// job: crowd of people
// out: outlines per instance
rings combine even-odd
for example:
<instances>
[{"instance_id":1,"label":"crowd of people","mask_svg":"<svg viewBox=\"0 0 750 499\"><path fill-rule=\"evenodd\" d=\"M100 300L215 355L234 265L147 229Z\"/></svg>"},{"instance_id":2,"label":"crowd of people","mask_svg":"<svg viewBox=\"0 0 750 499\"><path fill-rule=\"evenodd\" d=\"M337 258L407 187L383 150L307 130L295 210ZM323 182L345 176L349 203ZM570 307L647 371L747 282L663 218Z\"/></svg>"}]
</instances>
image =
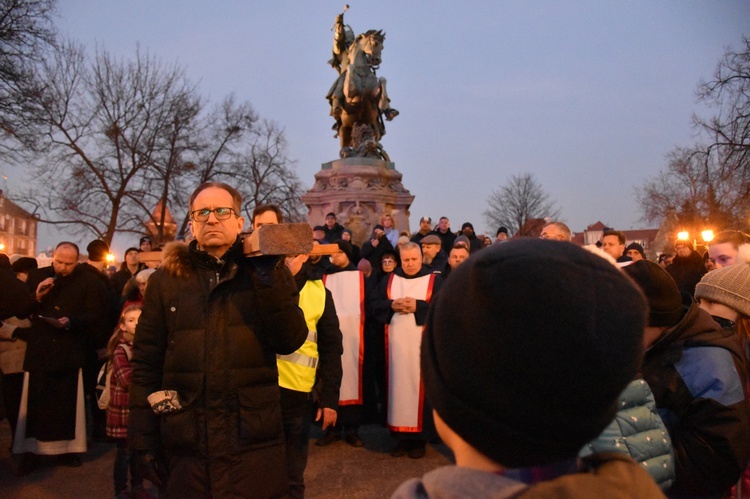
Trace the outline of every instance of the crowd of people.
<instances>
[{"instance_id":1,"label":"crowd of people","mask_svg":"<svg viewBox=\"0 0 750 499\"><path fill-rule=\"evenodd\" d=\"M381 424L393 433L392 458L422 459L429 442L440 438L454 453L455 465L436 469L397 488L393 497L727 497L750 493L750 408L747 379L750 338L750 237L739 231L722 231L703 255L688 241L676 241L675 253L650 261L641 245L627 242L622 232L606 230L598 244L583 248L571 243L571 231L562 221L547 222L538 238L513 237L501 226L494 239L476 236L471 222L452 232L449 218L422 217L414 234L399 233L390 214L384 214L360 248L332 212L312 231L315 248L310 254L244 255L240 193L224 183L199 185L189 200L192 239L164 246L159 270L145 267L138 256L153 249L147 236L126 251L120 269L108 276L103 262L109 247L99 239L88 244L84 262L75 243L62 242L55 247L51 267L37 268L34 258L0 259L2 401L13 432L13 468L20 474L29 473L39 455L59 456L60 464L80 466L88 436L116 442L113 489L115 497L151 497L143 481L151 481L165 497L303 497L311 425L318 423L325 432L314 444L323 447L339 442L362 448L361 424ZM252 212L251 230L285 222L278 206L261 205ZM110 381L105 409L98 409L97 375L103 364Z\"/></svg>"}]
</instances>

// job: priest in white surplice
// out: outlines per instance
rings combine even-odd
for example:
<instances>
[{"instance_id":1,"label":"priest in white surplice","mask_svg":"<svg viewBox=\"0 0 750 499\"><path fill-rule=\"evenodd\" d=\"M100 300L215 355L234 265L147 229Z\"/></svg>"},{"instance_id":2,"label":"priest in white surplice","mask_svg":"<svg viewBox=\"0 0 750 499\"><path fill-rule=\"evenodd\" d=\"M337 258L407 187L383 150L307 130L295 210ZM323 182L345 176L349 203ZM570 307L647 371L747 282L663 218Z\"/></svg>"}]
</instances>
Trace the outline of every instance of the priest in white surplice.
<instances>
[{"instance_id":1,"label":"priest in white surplice","mask_svg":"<svg viewBox=\"0 0 750 499\"><path fill-rule=\"evenodd\" d=\"M424 430L431 427L431 414L425 411L424 397L420 367L420 345L429 303L438 290L441 280L439 276L422 267L422 256L419 244L409 242L400 249L401 266L388 277L380 282L374 302L375 318L385 324L386 367L388 404L387 426L398 437L398 444L391 454L396 457L408 454L411 458L422 458L425 454L426 438Z\"/></svg>"},{"instance_id":2,"label":"priest in white surplice","mask_svg":"<svg viewBox=\"0 0 750 499\"><path fill-rule=\"evenodd\" d=\"M336 425L329 428L325 436L315 443L319 446L325 446L341 438L341 429L343 428L345 442L354 447L362 447L363 443L358 432L361 420L361 410L363 402L363 373L365 306L365 287L364 274L351 262L353 249L349 242L340 239L335 242L340 248L338 252L331 255L331 264L323 278L324 285L332 294L342 336L343 354L341 358L343 374L339 397L339 409Z\"/></svg>"}]
</instances>

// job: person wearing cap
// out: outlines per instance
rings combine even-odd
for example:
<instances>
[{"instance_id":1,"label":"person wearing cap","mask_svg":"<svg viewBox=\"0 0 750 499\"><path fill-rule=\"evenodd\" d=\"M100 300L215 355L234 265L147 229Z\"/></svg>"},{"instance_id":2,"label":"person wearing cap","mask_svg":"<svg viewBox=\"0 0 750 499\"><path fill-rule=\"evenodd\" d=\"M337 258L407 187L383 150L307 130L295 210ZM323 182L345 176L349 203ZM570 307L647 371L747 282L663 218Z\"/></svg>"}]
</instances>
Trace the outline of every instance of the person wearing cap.
<instances>
[{"instance_id":1,"label":"person wearing cap","mask_svg":"<svg viewBox=\"0 0 750 499\"><path fill-rule=\"evenodd\" d=\"M419 346L427 315L429 303L438 292L442 280L440 276L429 272L423 267L420 246L410 241L401 249L401 266L379 284L373 304L373 310L376 320L385 325L385 335L387 375L387 426L394 434L399 442L390 455L398 457L408 454L410 458L418 459L424 457L426 450L426 442L431 429L431 422L423 404L424 399L421 392L422 380L419 364Z\"/></svg>"},{"instance_id":2,"label":"person wearing cap","mask_svg":"<svg viewBox=\"0 0 750 499\"><path fill-rule=\"evenodd\" d=\"M505 242L505 241L509 240L508 230L506 227L502 226L497 229L495 241L494 239L493 244Z\"/></svg>"},{"instance_id":3,"label":"person wearing cap","mask_svg":"<svg viewBox=\"0 0 750 499\"><path fill-rule=\"evenodd\" d=\"M138 248L140 252L148 252L152 251L152 242L151 238L147 236L144 236L140 238L139 242L139 246Z\"/></svg>"},{"instance_id":4,"label":"person wearing cap","mask_svg":"<svg viewBox=\"0 0 750 499\"><path fill-rule=\"evenodd\" d=\"M343 371L338 402L339 408L336 424L329 427L324 436L315 443L319 446L326 446L340 439L343 429L345 442L354 447L360 447L364 445L359 435L359 427L361 423L363 398L363 360L365 347L364 340L365 310L365 282L364 275L352 262L352 246L347 242L340 238L335 242L339 247L339 251L331 255L331 266L323 277L323 282L332 295L342 337L343 351L341 362Z\"/></svg>"},{"instance_id":5,"label":"person wearing cap","mask_svg":"<svg viewBox=\"0 0 750 499\"><path fill-rule=\"evenodd\" d=\"M465 222L462 226L458 236L463 236L467 238L469 242L470 253L473 253L483 248L481 240L477 237L474 231L473 225L469 222Z\"/></svg>"},{"instance_id":6,"label":"person wearing cap","mask_svg":"<svg viewBox=\"0 0 750 499\"><path fill-rule=\"evenodd\" d=\"M328 212L325 218L324 232L325 234L324 238L326 244L331 244L340 239L342 239L342 235L344 230L343 226L337 222L337 218L335 212Z\"/></svg>"},{"instance_id":7,"label":"person wearing cap","mask_svg":"<svg viewBox=\"0 0 750 499\"><path fill-rule=\"evenodd\" d=\"M620 497L647 498L664 496L646 471L627 456L600 453L579 461L577 452L611 422L616 412L618 395L636 375L642 356L642 338L647 308L642 292L609 262L575 245L524 237L491 247L469 258L454 271L429 309L421 349L424 395L432 410L438 432L454 454L456 462L405 482L393 493L393 498L440 497Z\"/></svg>"},{"instance_id":8,"label":"person wearing cap","mask_svg":"<svg viewBox=\"0 0 750 499\"><path fill-rule=\"evenodd\" d=\"M360 254L361 258L369 260L374 269L380 268L381 259L383 254L387 252L395 252L395 247L385 235L385 231L383 226L377 223L374 227L370 238L363 243Z\"/></svg>"},{"instance_id":9,"label":"person wearing cap","mask_svg":"<svg viewBox=\"0 0 750 499\"><path fill-rule=\"evenodd\" d=\"M744 351L746 359L750 359L750 244L740 244L737 253L733 255L731 265L719 268L704 275L696 287L695 297L700 307L710 313L714 320L721 325L723 329L732 331L738 335ZM750 490L750 462L743 473L742 484L742 490ZM746 390L750 393L750 378ZM750 368L746 374L750 377Z\"/></svg>"},{"instance_id":10,"label":"person wearing cap","mask_svg":"<svg viewBox=\"0 0 750 499\"><path fill-rule=\"evenodd\" d=\"M640 243L633 242L625 248L625 255L631 258L632 261L634 262L642 260L647 259L642 245L638 244Z\"/></svg>"},{"instance_id":11,"label":"person wearing cap","mask_svg":"<svg viewBox=\"0 0 750 499\"><path fill-rule=\"evenodd\" d=\"M666 269L668 273L672 276L682 294L685 305L689 305L694 294L695 287L702 277L707 271L702 255L694 250L693 243L687 240L677 240L675 243L675 251L676 255L672 262Z\"/></svg>"},{"instance_id":12,"label":"person wearing cap","mask_svg":"<svg viewBox=\"0 0 750 499\"><path fill-rule=\"evenodd\" d=\"M435 273L440 274L444 269L448 261L448 257L442 249L441 241L438 236L431 234L421 240L423 267L430 273Z\"/></svg>"},{"instance_id":13,"label":"person wearing cap","mask_svg":"<svg viewBox=\"0 0 750 499\"><path fill-rule=\"evenodd\" d=\"M650 310L644 334L645 355L641 368L642 376L652 389L658 410L669 432L674 449L677 479L666 494L677 497L691 497L702 496L725 497L740 475L750 454L750 405L745 394L746 378L745 358L735 334L720 327L709 314L695 303L685 306L677 285L667 272L655 263L643 260L622 268L640 287L646 296Z\"/></svg>"},{"instance_id":14,"label":"person wearing cap","mask_svg":"<svg viewBox=\"0 0 750 499\"><path fill-rule=\"evenodd\" d=\"M432 221L430 217L424 216L420 218L419 225L419 230L411 236L410 241L414 242L419 244L424 237L433 232L432 227Z\"/></svg>"},{"instance_id":15,"label":"person wearing cap","mask_svg":"<svg viewBox=\"0 0 750 499\"><path fill-rule=\"evenodd\" d=\"M361 259L360 255L361 251L360 247L352 242L352 233L351 229L344 228L342 232L341 239L345 240L345 241L349 242L352 247L352 263L357 265Z\"/></svg>"},{"instance_id":16,"label":"person wearing cap","mask_svg":"<svg viewBox=\"0 0 750 499\"><path fill-rule=\"evenodd\" d=\"M118 299L118 303L120 303L124 289L128 281L134 277L141 270L147 268L145 264L139 262L138 257L139 252L138 248L130 247L124 252L124 260L112 279L114 290Z\"/></svg>"},{"instance_id":17,"label":"person wearing cap","mask_svg":"<svg viewBox=\"0 0 750 499\"><path fill-rule=\"evenodd\" d=\"M736 262L739 249L742 245L750 245L750 235L738 230L725 230L717 234L711 241L708 250L709 257L713 262L716 269L732 265Z\"/></svg>"},{"instance_id":18,"label":"person wearing cap","mask_svg":"<svg viewBox=\"0 0 750 499\"><path fill-rule=\"evenodd\" d=\"M33 270L36 270L38 267L38 263L36 259L32 257L21 257L12 263L11 267L12 271L16 274L17 279L23 282L27 281L29 273Z\"/></svg>"}]
</instances>

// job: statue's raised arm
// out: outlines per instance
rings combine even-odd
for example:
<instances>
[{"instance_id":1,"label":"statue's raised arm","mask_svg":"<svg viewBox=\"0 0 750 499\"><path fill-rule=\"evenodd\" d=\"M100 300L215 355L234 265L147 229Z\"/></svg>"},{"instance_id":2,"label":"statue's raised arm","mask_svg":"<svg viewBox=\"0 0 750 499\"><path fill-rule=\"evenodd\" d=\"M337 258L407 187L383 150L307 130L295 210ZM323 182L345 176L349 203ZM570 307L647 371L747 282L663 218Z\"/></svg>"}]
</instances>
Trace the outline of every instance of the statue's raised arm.
<instances>
[{"instance_id":1,"label":"statue's raised arm","mask_svg":"<svg viewBox=\"0 0 750 499\"><path fill-rule=\"evenodd\" d=\"M387 95L385 78L378 78L376 72L381 62L381 53L385 36L382 30L370 30L355 37L350 27L344 24L344 13L348 8L348 4L342 13L337 16L333 28L333 58L329 62L337 71L339 75L326 96L331 106L331 115L336 121L333 128L340 139L342 157L373 157L389 160L379 141L385 133L384 119L390 121L400 113L396 110L390 107L390 100Z\"/></svg>"}]
</instances>

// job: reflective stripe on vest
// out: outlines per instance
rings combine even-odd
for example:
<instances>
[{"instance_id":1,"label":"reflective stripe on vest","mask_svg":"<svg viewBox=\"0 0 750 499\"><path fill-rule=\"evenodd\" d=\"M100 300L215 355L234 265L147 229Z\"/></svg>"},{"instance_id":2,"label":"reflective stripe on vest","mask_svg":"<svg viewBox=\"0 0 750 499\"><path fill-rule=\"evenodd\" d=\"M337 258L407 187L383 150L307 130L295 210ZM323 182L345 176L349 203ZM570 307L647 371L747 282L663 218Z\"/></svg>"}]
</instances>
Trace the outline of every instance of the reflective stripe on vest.
<instances>
[{"instance_id":1,"label":"reflective stripe on vest","mask_svg":"<svg viewBox=\"0 0 750 499\"><path fill-rule=\"evenodd\" d=\"M284 388L307 393L311 392L314 385L318 360L317 337L317 323L325 308L326 291L322 280L316 280L307 282L300 292L299 306L303 310L308 329L308 335L303 345L294 353L287 355L277 355L277 363L279 374L279 385Z\"/></svg>"}]
</instances>

